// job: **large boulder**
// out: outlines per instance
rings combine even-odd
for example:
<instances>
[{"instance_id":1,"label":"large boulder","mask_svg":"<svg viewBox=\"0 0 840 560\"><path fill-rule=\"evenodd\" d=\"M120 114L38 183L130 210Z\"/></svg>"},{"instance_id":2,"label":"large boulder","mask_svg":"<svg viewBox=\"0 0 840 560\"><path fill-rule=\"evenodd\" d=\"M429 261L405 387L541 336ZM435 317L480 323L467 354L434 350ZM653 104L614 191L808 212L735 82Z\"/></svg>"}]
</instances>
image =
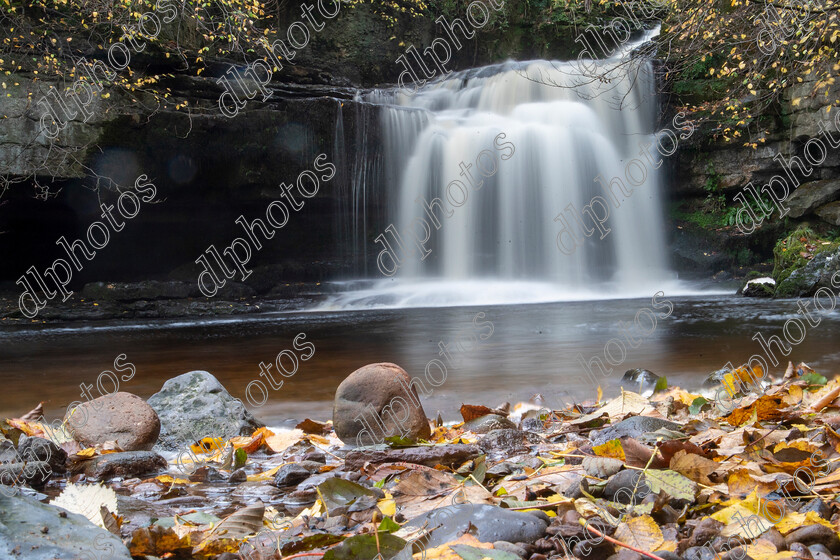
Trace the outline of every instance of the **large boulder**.
<instances>
[{"instance_id":1,"label":"large boulder","mask_svg":"<svg viewBox=\"0 0 840 560\"><path fill-rule=\"evenodd\" d=\"M125 451L151 450L157 440L161 430L161 424L156 411L139 396L125 392L105 395L84 403L70 411L66 419L68 431L75 440L85 447L90 447L110 441L115 441Z\"/></svg>"},{"instance_id":2,"label":"large boulder","mask_svg":"<svg viewBox=\"0 0 840 560\"><path fill-rule=\"evenodd\" d=\"M226 438L243 435L249 435L265 425L250 414L240 400L233 397L213 375L205 371L192 371L167 380L159 392L149 398L148 403L155 411L160 419L161 429L158 443L161 448L174 451L204 437L215 437Z\"/></svg>"},{"instance_id":3,"label":"large boulder","mask_svg":"<svg viewBox=\"0 0 840 560\"><path fill-rule=\"evenodd\" d=\"M788 217L793 218L798 218L812 212L817 208L837 198L840 193L840 180L834 179L825 179L802 184L793 191L784 202L783 205L789 209Z\"/></svg>"},{"instance_id":4,"label":"large boulder","mask_svg":"<svg viewBox=\"0 0 840 560\"><path fill-rule=\"evenodd\" d=\"M97 526L81 515L67 512L60 508L42 503L28 496L18 495L7 496L0 492L0 557L11 559L42 560L76 560L94 558L113 560L131 560L131 556L120 538Z\"/></svg>"},{"instance_id":5,"label":"large boulder","mask_svg":"<svg viewBox=\"0 0 840 560\"><path fill-rule=\"evenodd\" d=\"M364 366L351 373L337 388L334 403L333 422L336 435L344 442L351 445L369 445L382 442L385 437L398 436L414 439L428 439L431 434L430 427L415 387L411 386L411 379L406 371L392 363L376 363Z\"/></svg>"},{"instance_id":6,"label":"large boulder","mask_svg":"<svg viewBox=\"0 0 840 560\"><path fill-rule=\"evenodd\" d=\"M832 277L840 271L840 248L833 250L825 251L817 254L803 267L794 271L778 285L774 297L778 298L795 297L806 297L814 295L821 288L828 288L833 294L837 291L832 285Z\"/></svg>"}]
</instances>

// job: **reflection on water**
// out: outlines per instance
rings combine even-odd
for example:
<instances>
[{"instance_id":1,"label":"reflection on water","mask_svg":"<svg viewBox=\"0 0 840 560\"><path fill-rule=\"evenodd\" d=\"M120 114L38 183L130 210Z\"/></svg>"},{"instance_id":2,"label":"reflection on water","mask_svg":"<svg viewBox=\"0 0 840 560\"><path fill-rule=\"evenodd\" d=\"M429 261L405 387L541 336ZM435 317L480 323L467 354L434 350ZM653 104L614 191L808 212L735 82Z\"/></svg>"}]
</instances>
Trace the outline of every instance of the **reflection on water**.
<instances>
[{"instance_id":1,"label":"reflection on water","mask_svg":"<svg viewBox=\"0 0 840 560\"><path fill-rule=\"evenodd\" d=\"M215 320L93 323L70 328L44 327L6 328L0 332L0 417L23 414L43 399L49 417L58 416L69 402L82 399L80 383L95 385L101 371L112 369L115 357L125 353L138 372L119 388L148 398L169 378L198 368L212 372L234 395L244 400L247 382L258 378L260 362L273 362L280 351L291 348L294 335L303 332L316 348L315 354L269 398L268 404L251 412L273 425L304 418L330 419L333 391L344 377L367 362L390 361L403 366L412 376L423 377L426 364L433 359L451 360L446 382L423 402L430 418L440 410L445 418L455 419L460 402L494 405L506 400L526 400L538 392L550 400L564 389L578 397L594 396L594 388L584 382L578 356L604 358L604 347L612 338L627 340L618 323L632 323L639 309L651 308L650 297L642 299L532 304L528 305L295 313ZM625 343L626 355L619 365L602 381L606 394L614 393L623 371L642 366L684 387L698 386L709 372L732 360L737 366L762 349L752 338L755 333L780 334L785 320L796 316L796 301L760 301L727 296L664 297L675 306L670 317L658 319L655 330L635 347ZM780 373L788 359L803 361L832 376L840 355L840 312L826 314L818 327L808 328L807 336L773 373ZM471 333L480 333L472 321L479 311L493 324L493 334L470 351ZM450 347L457 340L465 351L441 357L440 342ZM616 363L621 357L614 343L609 348Z\"/></svg>"}]
</instances>

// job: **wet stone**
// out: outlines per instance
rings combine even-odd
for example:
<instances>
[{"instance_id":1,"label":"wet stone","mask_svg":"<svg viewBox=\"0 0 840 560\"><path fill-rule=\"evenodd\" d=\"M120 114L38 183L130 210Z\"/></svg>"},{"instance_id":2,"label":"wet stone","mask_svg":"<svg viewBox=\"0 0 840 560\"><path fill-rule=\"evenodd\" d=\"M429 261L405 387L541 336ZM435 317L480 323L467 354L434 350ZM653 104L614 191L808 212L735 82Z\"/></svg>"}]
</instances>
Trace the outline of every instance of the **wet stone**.
<instances>
[{"instance_id":1,"label":"wet stone","mask_svg":"<svg viewBox=\"0 0 840 560\"><path fill-rule=\"evenodd\" d=\"M501 429L516 429L516 424L507 418L499 415L488 414L464 423L463 428L464 430L473 432L477 434L486 434L494 430Z\"/></svg>"},{"instance_id":2,"label":"wet stone","mask_svg":"<svg viewBox=\"0 0 840 560\"><path fill-rule=\"evenodd\" d=\"M102 480L118 477L126 478L146 475L166 469L168 465L165 459L156 453L149 451L134 451L128 452L112 453L96 457L79 465L86 476L91 479Z\"/></svg>"},{"instance_id":3,"label":"wet stone","mask_svg":"<svg viewBox=\"0 0 840 560\"><path fill-rule=\"evenodd\" d=\"M297 464L291 464L282 466L276 473L272 484L277 487L286 487L293 486L309 478L310 474L309 470Z\"/></svg>"},{"instance_id":4,"label":"wet stone","mask_svg":"<svg viewBox=\"0 0 840 560\"><path fill-rule=\"evenodd\" d=\"M498 429L489 432L484 437L479 440L478 444L482 450L488 453L493 452L502 452L509 454L528 452L531 446L543 442L541 437L531 432L527 432L514 429Z\"/></svg>"},{"instance_id":5,"label":"wet stone","mask_svg":"<svg viewBox=\"0 0 840 560\"><path fill-rule=\"evenodd\" d=\"M613 501L625 504L629 504L633 500L636 504L640 504L650 491L645 482L639 479L643 476L640 472L632 470L623 470L612 476L608 481L604 488L604 498Z\"/></svg>"},{"instance_id":6,"label":"wet stone","mask_svg":"<svg viewBox=\"0 0 840 560\"><path fill-rule=\"evenodd\" d=\"M615 548L612 544L605 540L598 542L598 539L588 539L575 544L573 550L573 554L578 558L582 560L605 560L615 553Z\"/></svg>"},{"instance_id":7,"label":"wet stone","mask_svg":"<svg viewBox=\"0 0 840 560\"><path fill-rule=\"evenodd\" d=\"M828 520L831 518L831 507L819 498L814 498L802 506L799 510L800 513L805 513L812 511L818 514L822 518Z\"/></svg>"},{"instance_id":8,"label":"wet stone","mask_svg":"<svg viewBox=\"0 0 840 560\"><path fill-rule=\"evenodd\" d=\"M406 525L412 527L426 526L434 529L426 546L430 548L455 540L472 525L477 530L476 537L481 542L493 542L501 540L509 542L524 542L531 543L544 536L548 524L542 519L528 513L511 511L491 505L462 504L435 509L416 517Z\"/></svg>"},{"instance_id":9,"label":"wet stone","mask_svg":"<svg viewBox=\"0 0 840 560\"><path fill-rule=\"evenodd\" d=\"M787 535L785 540L792 551L792 543L800 543L806 546L817 544L821 544L828 548L834 554L840 553L840 539L835 531L823 525L816 524L797 529Z\"/></svg>"},{"instance_id":10,"label":"wet stone","mask_svg":"<svg viewBox=\"0 0 840 560\"><path fill-rule=\"evenodd\" d=\"M670 421L654 417L640 416L633 416L606 428L592 432L591 439L593 445L600 445L610 440L620 438L626 436L636 439L642 439L643 435L650 432L654 432L662 428L677 431L681 429L681 425Z\"/></svg>"}]
</instances>

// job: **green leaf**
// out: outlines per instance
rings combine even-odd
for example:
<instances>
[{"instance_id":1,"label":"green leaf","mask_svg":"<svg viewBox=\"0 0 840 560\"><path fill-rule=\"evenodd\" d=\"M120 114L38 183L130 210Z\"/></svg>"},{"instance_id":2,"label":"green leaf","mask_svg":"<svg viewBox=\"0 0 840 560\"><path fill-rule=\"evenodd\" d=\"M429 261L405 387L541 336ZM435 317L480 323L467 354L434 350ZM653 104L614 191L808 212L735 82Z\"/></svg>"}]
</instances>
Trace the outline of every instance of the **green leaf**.
<instances>
[{"instance_id":1,"label":"green leaf","mask_svg":"<svg viewBox=\"0 0 840 560\"><path fill-rule=\"evenodd\" d=\"M417 445L417 442L413 439L397 435L385 438L384 440L389 446L393 448L408 447L413 447Z\"/></svg>"},{"instance_id":2,"label":"green leaf","mask_svg":"<svg viewBox=\"0 0 840 560\"><path fill-rule=\"evenodd\" d=\"M689 500L694 500L697 487L696 483L680 474L671 470L654 470L645 472L645 479L648 486L652 492L657 493L664 490L669 495L673 498Z\"/></svg>"},{"instance_id":3,"label":"green leaf","mask_svg":"<svg viewBox=\"0 0 840 560\"><path fill-rule=\"evenodd\" d=\"M378 534L379 549L377 545L376 535L371 534L359 535L345 539L341 544L327 551L322 560L373 560L379 553L384 560L408 560L412 559L411 546L406 541L388 533Z\"/></svg>"},{"instance_id":4,"label":"green leaf","mask_svg":"<svg viewBox=\"0 0 840 560\"><path fill-rule=\"evenodd\" d=\"M475 466L472 475L475 480L480 484L483 484L485 477L487 468L486 465L486 455L481 455L474 460L474 464Z\"/></svg>"},{"instance_id":5,"label":"green leaf","mask_svg":"<svg viewBox=\"0 0 840 560\"><path fill-rule=\"evenodd\" d=\"M466 545L451 545L450 548L464 560L482 560L486 558L493 560L519 560L519 557L509 552L500 550L490 549L482 549Z\"/></svg>"},{"instance_id":6,"label":"green leaf","mask_svg":"<svg viewBox=\"0 0 840 560\"><path fill-rule=\"evenodd\" d=\"M703 397L698 397L693 400L689 408L689 412L691 415L695 415L699 413L704 405L708 404L708 400Z\"/></svg>"},{"instance_id":7,"label":"green leaf","mask_svg":"<svg viewBox=\"0 0 840 560\"><path fill-rule=\"evenodd\" d=\"M350 511L356 511L373 507L376 503L379 494L368 488L362 486L354 482L336 477L328 479L320 484L318 488L326 506L329 509L346 506L356 506Z\"/></svg>"},{"instance_id":8,"label":"green leaf","mask_svg":"<svg viewBox=\"0 0 840 560\"><path fill-rule=\"evenodd\" d=\"M246 463L247 459L247 454L245 450L240 448L235 451L234 456L234 460L232 470L236 470L243 467Z\"/></svg>"},{"instance_id":9,"label":"green leaf","mask_svg":"<svg viewBox=\"0 0 840 560\"><path fill-rule=\"evenodd\" d=\"M661 376L657 381L653 391L655 393L666 390L668 386L667 380L667 376Z\"/></svg>"},{"instance_id":10,"label":"green leaf","mask_svg":"<svg viewBox=\"0 0 840 560\"><path fill-rule=\"evenodd\" d=\"M388 516L385 516L379 526L377 531L383 532L392 533L400 529L402 527Z\"/></svg>"},{"instance_id":11,"label":"green leaf","mask_svg":"<svg viewBox=\"0 0 840 560\"><path fill-rule=\"evenodd\" d=\"M810 385L814 385L823 386L827 383L827 379L823 376L816 373L809 373L798 378L805 381Z\"/></svg>"}]
</instances>

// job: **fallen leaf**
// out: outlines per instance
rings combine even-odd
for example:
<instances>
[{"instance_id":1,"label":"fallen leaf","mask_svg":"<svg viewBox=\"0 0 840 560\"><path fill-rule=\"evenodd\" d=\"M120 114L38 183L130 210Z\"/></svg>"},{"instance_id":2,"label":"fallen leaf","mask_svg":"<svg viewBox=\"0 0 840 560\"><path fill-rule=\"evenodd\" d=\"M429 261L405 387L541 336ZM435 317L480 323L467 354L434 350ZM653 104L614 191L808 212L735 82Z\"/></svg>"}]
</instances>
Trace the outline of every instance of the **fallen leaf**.
<instances>
[{"instance_id":1,"label":"fallen leaf","mask_svg":"<svg viewBox=\"0 0 840 560\"><path fill-rule=\"evenodd\" d=\"M632 518L625 522L620 523L615 532L615 538L626 544L642 550L648 551L655 550L664 543L664 537L657 523L648 515L641 516Z\"/></svg>"},{"instance_id":2,"label":"fallen leaf","mask_svg":"<svg viewBox=\"0 0 840 560\"><path fill-rule=\"evenodd\" d=\"M68 483L60 495L49 502L50 504L64 509L70 512L80 514L101 528L107 528L100 512L103 506L114 515L118 514L116 493L112 489L100 484L92 484L88 485Z\"/></svg>"}]
</instances>

